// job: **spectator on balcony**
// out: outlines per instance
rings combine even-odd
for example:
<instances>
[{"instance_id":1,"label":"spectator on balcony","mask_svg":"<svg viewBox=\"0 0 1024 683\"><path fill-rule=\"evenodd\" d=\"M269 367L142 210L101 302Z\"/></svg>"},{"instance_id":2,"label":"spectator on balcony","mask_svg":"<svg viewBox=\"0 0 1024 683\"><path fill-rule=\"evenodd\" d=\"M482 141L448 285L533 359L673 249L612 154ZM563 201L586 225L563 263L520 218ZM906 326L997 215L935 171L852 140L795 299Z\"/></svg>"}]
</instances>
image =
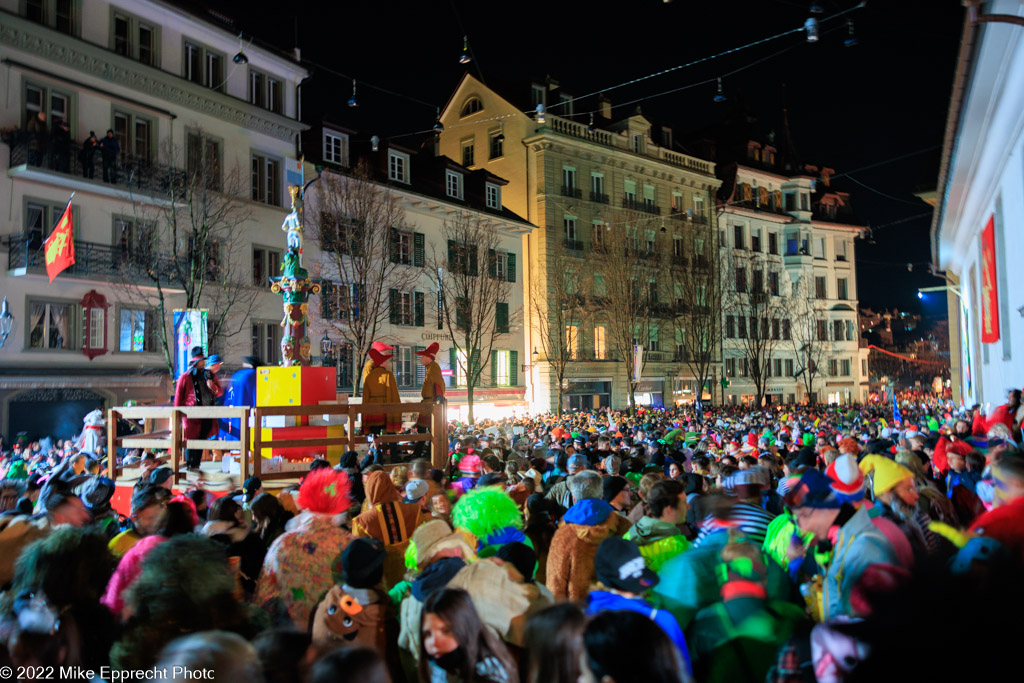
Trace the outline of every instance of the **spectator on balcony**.
<instances>
[{"instance_id":1,"label":"spectator on balcony","mask_svg":"<svg viewBox=\"0 0 1024 683\"><path fill-rule=\"evenodd\" d=\"M94 131L90 131L89 136L83 143L80 155L80 160L82 167L84 177L90 179L94 178L94 161L95 153L99 146L99 142Z\"/></svg>"},{"instance_id":2,"label":"spectator on balcony","mask_svg":"<svg viewBox=\"0 0 1024 683\"><path fill-rule=\"evenodd\" d=\"M31 166L42 166L48 143L48 131L46 123L46 112L40 111L26 123L26 132L28 136L28 164Z\"/></svg>"},{"instance_id":3,"label":"spectator on balcony","mask_svg":"<svg viewBox=\"0 0 1024 683\"><path fill-rule=\"evenodd\" d=\"M66 120L61 119L57 121L52 134L52 159L53 169L59 172L66 173L70 172L70 156L71 136L69 126Z\"/></svg>"},{"instance_id":4,"label":"spectator on balcony","mask_svg":"<svg viewBox=\"0 0 1024 683\"><path fill-rule=\"evenodd\" d=\"M112 129L108 129L104 138L100 141L99 146L101 154L103 182L114 183L117 181L117 172L116 168L117 158L121 151L119 143L115 137Z\"/></svg>"}]
</instances>

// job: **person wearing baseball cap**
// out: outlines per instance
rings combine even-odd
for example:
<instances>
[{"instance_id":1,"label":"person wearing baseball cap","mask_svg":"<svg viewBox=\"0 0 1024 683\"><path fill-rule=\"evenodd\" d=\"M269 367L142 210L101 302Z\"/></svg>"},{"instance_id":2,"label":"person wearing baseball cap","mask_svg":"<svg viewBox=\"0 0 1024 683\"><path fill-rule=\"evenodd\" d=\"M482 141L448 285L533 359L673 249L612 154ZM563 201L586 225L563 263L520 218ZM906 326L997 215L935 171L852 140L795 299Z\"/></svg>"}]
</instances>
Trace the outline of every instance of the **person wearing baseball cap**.
<instances>
[{"instance_id":1,"label":"person wearing baseball cap","mask_svg":"<svg viewBox=\"0 0 1024 683\"><path fill-rule=\"evenodd\" d=\"M423 402L434 401L445 396L444 380L440 368L435 359L439 349L438 342L433 342L426 348L416 352L425 368L425 375L421 390L421 398ZM418 434L428 433L431 423L431 412L422 412L418 414L415 427ZM429 442L417 441L413 453L413 459L422 457L425 446L429 449Z\"/></svg>"},{"instance_id":2,"label":"person wearing baseball cap","mask_svg":"<svg viewBox=\"0 0 1024 683\"><path fill-rule=\"evenodd\" d=\"M647 568L639 549L635 543L614 535L602 541L597 550L594 561L595 573L600 586L588 594L586 612L591 617L606 611L633 611L644 615L659 625L679 649L688 671L691 669L689 653L684 636L678 623L669 611L654 608L642 595L657 585L659 578L655 572Z\"/></svg>"}]
</instances>

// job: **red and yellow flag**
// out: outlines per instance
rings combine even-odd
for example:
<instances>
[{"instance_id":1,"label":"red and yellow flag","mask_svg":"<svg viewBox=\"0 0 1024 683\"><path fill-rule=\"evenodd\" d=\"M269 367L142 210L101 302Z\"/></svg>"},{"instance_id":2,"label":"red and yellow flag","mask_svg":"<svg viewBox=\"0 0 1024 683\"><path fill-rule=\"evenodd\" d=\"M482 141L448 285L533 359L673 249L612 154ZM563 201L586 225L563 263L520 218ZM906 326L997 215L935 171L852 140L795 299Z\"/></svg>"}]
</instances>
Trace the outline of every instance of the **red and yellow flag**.
<instances>
[{"instance_id":1,"label":"red and yellow flag","mask_svg":"<svg viewBox=\"0 0 1024 683\"><path fill-rule=\"evenodd\" d=\"M44 244L45 263L51 284L56 276L65 269L75 263L75 253L74 249L71 205L70 201L56 225Z\"/></svg>"}]
</instances>

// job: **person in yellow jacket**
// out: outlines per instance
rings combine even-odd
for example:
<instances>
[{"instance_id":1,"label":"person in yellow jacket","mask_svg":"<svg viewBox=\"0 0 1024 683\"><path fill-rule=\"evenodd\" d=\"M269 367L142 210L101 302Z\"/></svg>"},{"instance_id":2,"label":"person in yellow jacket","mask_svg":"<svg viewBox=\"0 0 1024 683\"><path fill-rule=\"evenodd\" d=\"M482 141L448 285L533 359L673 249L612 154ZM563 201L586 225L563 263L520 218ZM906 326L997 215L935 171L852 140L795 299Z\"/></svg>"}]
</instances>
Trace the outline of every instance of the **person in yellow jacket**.
<instances>
[{"instance_id":1,"label":"person in yellow jacket","mask_svg":"<svg viewBox=\"0 0 1024 683\"><path fill-rule=\"evenodd\" d=\"M425 349L415 352L421 359L421 363L426 367L424 380L421 390L421 397L424 402L433 401L445 395L445 386L440 367L435 359L439 348L438 343L434 342ZM431 425L431 412L420 412L417 417L416 428L417 433L422 434L427 433ZM414 450L413 459L421 457L426 443L418 440Z\"/></svg>"},{"instance_id":2,"label":"person in yellow jacket","mask_svg":"<svg viewBox=\"0 0 1024 683\"><path fill-rule=\"evenodd\" d=\"M368 358L364 366L361 377L361 386L366 387L366 380L370 372L375 366L374 362L372 358ZM376 341L371 344L371 349L383 354L394 350L395 347L390 346L383 342L379 341Z\"/></svg>"},{"instance_id":3,"label":"person in yellow jacket","mask_svg":"<svg viewBox=\"0 0 1024 683\"><path fill-rule=\"evenodd\" d=\"M369 354L374 366L367 375L363 390L362 402L364 406L375 404L401 403L396 379L393 374L385 365L391 357L371 348ZM402 425L402 412L378 413L364 412L362 420L364 434L398 433L401 429Z\"/></svg>"}]
</instances>

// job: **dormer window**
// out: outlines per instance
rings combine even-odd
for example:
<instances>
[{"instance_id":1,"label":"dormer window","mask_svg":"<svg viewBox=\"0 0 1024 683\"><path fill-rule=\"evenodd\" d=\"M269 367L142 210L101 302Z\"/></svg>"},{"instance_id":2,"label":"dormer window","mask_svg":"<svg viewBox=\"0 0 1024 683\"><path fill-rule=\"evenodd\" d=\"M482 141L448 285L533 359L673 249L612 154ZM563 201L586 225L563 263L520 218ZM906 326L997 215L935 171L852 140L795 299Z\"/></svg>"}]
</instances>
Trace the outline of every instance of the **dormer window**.
<instances>
[{"instance_id":1,"label":"dormer window","mask_svg":"<svg viewBox=\"0 0 1024 683\"><path fill-rule=\"evenodd\" d=\"M324 129L323 134L323 158L325 162L346 166L348 165L348 159L349 139L347 134L342 133L331 130Z\"/></svg>"},{"instance_id":2,"label":"dormer window","mask_svg":"<svg viewBox=\"0 0 1024 683\"><path fill-rule=\"evenodd\" d=\"M566 93L560 93L559 98L559 103L560 105L558 113L561 116L571 117L573 114L573 100L572 96Z\"/></svg>"},{"instance_id":3,"label":"dormer window","mask_svg":"<svg viewBox=\"0 0 1024 683\"><path fill-rule=\"evenodd\" d=\"M398 151L389 150L388 157L388 171L390 180L407 184L410 182L409 155Z\"/></svg>"},{"instance_id":4,"label":"dormer window","mask_svg":"<svg viewBox=\"0 0 1024 683\"><path fill-rule=\"evenodd\" d=\"M539 104L546 105L546 91L544 85L534 84L531 87L531 109L535 108Z\"/></svg>"},{"instance_id":5,"label":"dormer window","mask_svg":"<svg viewBox=\"0 0 1024 683\"><path fill-rule=\"evenodd\" d=\"M492 183L485 183L485 194L486 206L491 209L499 210L502 208L501 201L501 187Z\"/></svg>"},{"instance_id":6,"label":"dormer window","mask_svg":"<svg viewBox=\"0 0 1024 683\"><path fill-rule=\"evenodd\" d=\"M463 181L462 174L455 171L448 170L446 173L446 191L448 196L459 200L463 199Z\"/></svg>"},{"instance_id":7,"label":"dormer window","mask_svg":"<svg viewBox=\"0 0 1024 683\"><path fill-rule=\"evenodd\" d=\"M478 97L473 96L465 101L460 112L460 117L466 117L481 111L483 110L483 105L481 99Z\"/></svg>"}]
</instances>

